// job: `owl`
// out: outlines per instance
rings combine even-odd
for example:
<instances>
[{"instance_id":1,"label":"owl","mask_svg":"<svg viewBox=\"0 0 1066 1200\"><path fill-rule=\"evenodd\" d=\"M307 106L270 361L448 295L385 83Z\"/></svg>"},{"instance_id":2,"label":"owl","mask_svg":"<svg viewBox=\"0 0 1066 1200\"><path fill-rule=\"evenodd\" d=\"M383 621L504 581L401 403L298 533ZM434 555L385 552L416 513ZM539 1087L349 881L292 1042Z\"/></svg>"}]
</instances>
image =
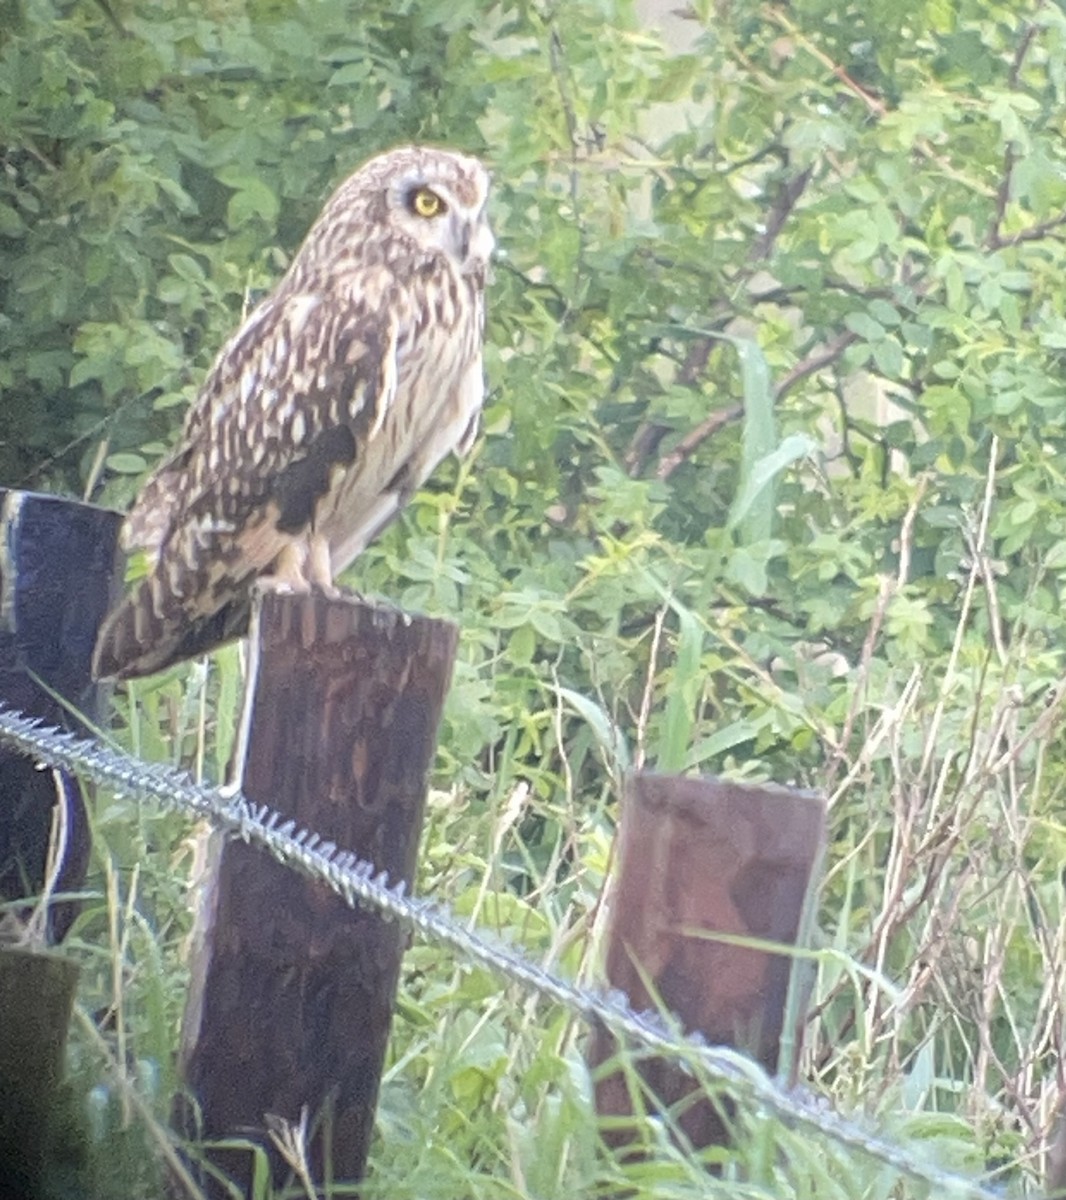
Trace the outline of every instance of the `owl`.
<instances>
[{"instance_id":1,"label":"owl","mask_svg":"<svg viewBox=\"0 0 1066 1200\"><path fill-rule=\"evenodd\" d=\"M486 272L494 241L486 215L489 176L479 160L446 150L411 145L374 157L343 182L329 199L276 289L256 307L221 350L186 418L179 447L145 482L123 526L123 545L146 556L147 573L105 619L94 650L94 676L128 678L153 673L247 632L252 586L262 578L291 589L332 588L334 579L397 514L448 452L466 453L476 435L484 391L482 361Z\"/></svg>"}]
</instances>

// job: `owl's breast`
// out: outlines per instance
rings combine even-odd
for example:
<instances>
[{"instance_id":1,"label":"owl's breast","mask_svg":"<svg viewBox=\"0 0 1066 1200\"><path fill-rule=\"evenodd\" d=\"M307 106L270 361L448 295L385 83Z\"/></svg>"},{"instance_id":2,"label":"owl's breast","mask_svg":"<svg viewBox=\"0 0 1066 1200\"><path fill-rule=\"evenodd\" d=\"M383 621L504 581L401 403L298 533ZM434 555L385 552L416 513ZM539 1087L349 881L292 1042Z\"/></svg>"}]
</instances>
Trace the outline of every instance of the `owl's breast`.
<instances>
[{"instance_id":1,"label":"owl's breast","mask_svg":"<svg viewBox=\"0 0 1066 1200\"><path fill-rule=\"evenodd\" d=\"M450 330L432 325L405 346L402 340L397 345L395 385L386 407L375 412L365 440L361 438L352 464L336 468L315 514L314 524L328 539L334 576L344 569L391 520L447 454L472 440L484 394L480 329L475 319Z\"/></svg>"}]
</instances>

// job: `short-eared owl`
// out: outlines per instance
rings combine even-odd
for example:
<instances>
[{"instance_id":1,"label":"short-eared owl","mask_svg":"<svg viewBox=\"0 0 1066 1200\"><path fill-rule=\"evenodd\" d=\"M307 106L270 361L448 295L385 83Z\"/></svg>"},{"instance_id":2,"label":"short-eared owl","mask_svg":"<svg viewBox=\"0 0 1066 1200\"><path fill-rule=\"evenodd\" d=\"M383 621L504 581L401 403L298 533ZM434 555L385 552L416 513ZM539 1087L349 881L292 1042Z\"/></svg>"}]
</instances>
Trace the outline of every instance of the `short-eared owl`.
<instances>
[{"instance_id":1,"label":"short-eared owl","mask_svg":"<svg viewBox=\"0 0 1066 1200\"><path fill-rule=\"evenodd\" d=\"M477 159L438 149L406 146L372 159L340 185L309 232L282 281L223 347L185 421L180 447L148 479L125 521L125 547L146 552L148 573L105 620L96 645L94 672L98 677L147 675L246 632L252 583L266 575L297 588L327 586L393 518L448 451L466 452L476 434L482 399L483 296L487 265L494 243L485 212L489 177Z\"/></svg>"}]
</instances>

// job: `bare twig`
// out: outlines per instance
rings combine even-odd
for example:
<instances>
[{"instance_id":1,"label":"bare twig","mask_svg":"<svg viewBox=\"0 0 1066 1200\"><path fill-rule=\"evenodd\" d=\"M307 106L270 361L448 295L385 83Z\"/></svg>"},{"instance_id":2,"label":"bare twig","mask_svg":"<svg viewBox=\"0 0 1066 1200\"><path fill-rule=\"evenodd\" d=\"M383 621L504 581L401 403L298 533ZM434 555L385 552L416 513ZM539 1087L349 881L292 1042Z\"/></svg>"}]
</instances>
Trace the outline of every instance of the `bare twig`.
<instances>
[{"instance_id":1,"label":"bare twig","mask_svg":"<svg viewBox=\"0 0 1066 1200\"><path fill-rule=\"evenodd\" d=\"M764 15L771 21L787 32L797 45L821 64L866 106L869 112L876 117L883 117L887 110L887 106L850 76L846 70L823 51L806 38L799 28L788 18L782 10L773 5L766 5L763 10Z\"/></svg>"},{"instance_id":2,"label":"bare twig","mask_svg":"<svg viewBox=\"0 0 1066 1200\"><path fill-rule=\"evenodd\" d=\"M990 774L994 775L1005 769L1009 763L1017 761L1025 750L1034 742L1046 737L1061 718L1066 696L1066 680L1062 680L1056 687L1047 700L1043 711L1030 728L1003 754L993 762L988 764L987 769Z\"/></svg>"},{"instance_id":3,"label":"bare twig","mask_svg":"<svg viewBox=\"0 0 1066 1200\"><path fill-rule=\"evenodd\" d=\"M46 854L43 885L40 897L26 925L24 944L35 947L44 947L47 943L48 916L50 908L68 852L69 831L68 810L61 773L53 770L56 800L52 812L50 833Z\"/></svg>"},{"instance_id":4,"label":"bare twig","mask_svg":"<svg viewBox=\"0 0 1066 1200\"><path fill-rule=\"evenodd\" d=\"M638 772L644 768L646 757L646 734L654 691L654 682L658 667L658 656L665 619L669 611L669 605L664 603L656 612L648 666L637 725L633 769Z\"/></svg>"},{"instance_id":5,"label":"bare twig","mask_svg":"<svg viewBox=\"0 0 1066 1200\"><path fill-rule=\"evenodd\" d=\"M919 508L929 483L929 475L923 475L918 478L915 493L901 523L899 539L900 551L898 571L895 581L886 575L882 578L877 601L862 648L857 680L827 780L827 787L831 787L840 766L844 760L858 714L861 708L874 654L891 598L900 592L905 585L909 574L914 526Z\"/></svg>"}]
</instances>

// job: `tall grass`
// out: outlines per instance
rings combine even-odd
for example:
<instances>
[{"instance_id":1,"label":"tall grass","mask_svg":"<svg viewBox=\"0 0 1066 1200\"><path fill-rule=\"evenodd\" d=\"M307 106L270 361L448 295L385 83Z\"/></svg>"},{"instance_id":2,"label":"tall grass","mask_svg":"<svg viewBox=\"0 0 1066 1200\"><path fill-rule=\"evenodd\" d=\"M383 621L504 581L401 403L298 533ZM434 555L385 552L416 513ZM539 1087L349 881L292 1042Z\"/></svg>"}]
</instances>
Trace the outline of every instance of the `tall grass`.
<instances>
[{"instance_id":1,"label":"tall grass","mask_svg":"<svg viewBox=\"0 0 1066 1200\"><path fill-rule=\"evenodd\" d=\"M995 622L997 577L977 555L965 585L953 650L944 662L900 664L879 653L880 640L905 592L906 570L886 582L870 616L866 647L835 712L806 709L799 715L823 746L832 835L811 958L816 974L801 1069L805 1085L930 1161L1001 1184L1009 1194L1034 1194L1059 1097L1060 1005L1066 965L1066 929L1061 872L1066 832L1061 816L1063 683L1047 687L1053 661L1021 619L1010 630ZM358 1194L392 1200L470 1197L920 1197L930 1190L854 1151L799 1133L761 1111L738 1112L733 1145L700 1152L686 1146L669 1113L644 1119L640 1157L609 1154L600 1143L582 1027L569 1015L428 944L417 941L406 954L368 1177ZM158 1196L176 1144L167 1124L176 1087L175 1052L186 983L184 945L190 919L197 833L179 819L99 794L93 806L94 862L85 906L67 946L84 968L78 1020L73 1031L68 1093L54 1158L55 1196ZM418 886L475 924L494 929L568 977L595 978L618 779L632 753L602 699L555 685L538 776L512 739L498 747L482 787L438 774L428 807ZM234 650L201 667L134 689L119 700L121 736L134 750L218 778L228 758L240 666ZM662 607L648 668L654 706L666 679L661 721L637 721L641 756L664 767L699 765L699 746L719 736L704 717L707 655L722 632L659 585ZM274 1190L260 1160L256 1196L305 1196L299 1128L274 1130L296 1168L289 1184ZM744 683L795 707L776 670L751 661ZM352 1187L336 1181L326 1195L354 1195Z\"/></svg>"}]
</instances>

